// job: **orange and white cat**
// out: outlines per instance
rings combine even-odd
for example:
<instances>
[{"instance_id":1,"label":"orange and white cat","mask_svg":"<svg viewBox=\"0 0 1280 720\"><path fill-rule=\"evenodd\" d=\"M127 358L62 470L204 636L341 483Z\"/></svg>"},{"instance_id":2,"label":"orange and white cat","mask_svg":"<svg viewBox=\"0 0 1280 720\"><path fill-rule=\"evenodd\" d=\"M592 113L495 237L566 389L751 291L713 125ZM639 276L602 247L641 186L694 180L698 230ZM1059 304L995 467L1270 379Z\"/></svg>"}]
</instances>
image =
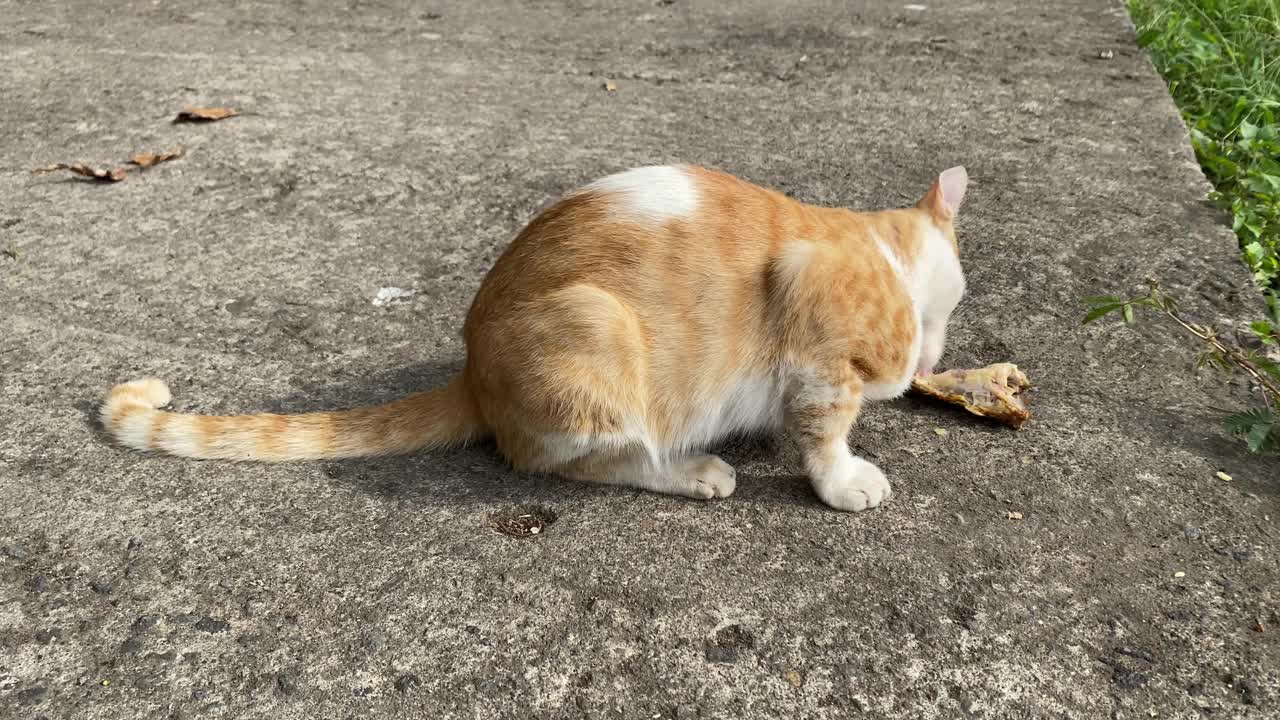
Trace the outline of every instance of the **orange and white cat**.
<instances>
[{"instance_id":1,"label":"orange and white cat","mask_svg":"<svg viewBox=\"0 0 1280 720\"><path fill-rule=\"evenodd\" d=\"M514 468L697 498L727 497L735 490L735 470L706 449L729 435L784 428L799 443L816 495L833 508L855 511L878 506L890 496L890 485L878 467L850 453L846 437L864 401L895 398L906 391L915 372L929 372L942 353L947 323L965 288L953 223L966 191L967 174L959 167L944 171L914 208L865 213L811 206L722 173L685 165L637 168L595 181L542 212L521 232L483 280L465 323L466 367L450 384L372 408L294 415L195 416L163 412L171 394L161 380L141 379L114 387L101 409L103 426L125 446L196 458L277 461L395 454L451 445L489 436Z\"/></svg>"}]
</instances>

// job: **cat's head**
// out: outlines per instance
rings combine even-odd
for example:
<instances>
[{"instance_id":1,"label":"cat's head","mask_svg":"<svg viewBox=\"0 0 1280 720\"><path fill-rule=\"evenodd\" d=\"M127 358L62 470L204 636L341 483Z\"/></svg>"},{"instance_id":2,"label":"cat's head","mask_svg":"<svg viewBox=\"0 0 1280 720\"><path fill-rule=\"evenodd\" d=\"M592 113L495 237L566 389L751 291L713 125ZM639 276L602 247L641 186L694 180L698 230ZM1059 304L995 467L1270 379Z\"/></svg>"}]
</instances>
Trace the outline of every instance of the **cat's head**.
<instances>
[{"instance_id":1,"label":"cat's head","mask_svg":"<svg viewBox=\"0 0 1280 720\"><path fill-rule=\"evenodd\" d=\"M945 345L947 325L965 290L965 281L959 258L959 247L956 237L954 223L967 189L968 177L964 167L954 167L942 172L916 206L923 218L924 239L921 256L916 268L921 294L920 298L923 333L922 344L917 373L930 374L942 355Z\"/></svg>"}]
</instances>

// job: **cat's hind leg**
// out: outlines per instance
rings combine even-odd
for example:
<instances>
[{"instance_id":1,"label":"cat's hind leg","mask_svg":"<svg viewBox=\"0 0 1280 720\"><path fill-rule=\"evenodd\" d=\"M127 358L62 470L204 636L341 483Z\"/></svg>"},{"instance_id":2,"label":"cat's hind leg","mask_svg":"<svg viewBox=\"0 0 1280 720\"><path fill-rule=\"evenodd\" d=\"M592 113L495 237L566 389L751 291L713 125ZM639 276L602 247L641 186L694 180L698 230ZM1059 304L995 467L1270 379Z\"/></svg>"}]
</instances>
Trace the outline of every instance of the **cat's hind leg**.
<instances>
[{"instance_id":1,"label":"cat's hind leg","mask_svg":"<svg viewBox=\"0 0 1280 720\"><path fill-rule=\"evenodd\" d=\"M476 389L501 453L517 470L552 473L577 480L634 487L660 493L707 499L728 496L735 488L735 470L713 455L674 455L655 442L651 427L665 425L664 418L653 418L648 387L648 337L638 315L614 294L595 286L581 284L564 287L527 303L519 317L494 328L473 375L477 378ZM499 342L513 351L496 352Z\"/></svg>"}]
</instances>

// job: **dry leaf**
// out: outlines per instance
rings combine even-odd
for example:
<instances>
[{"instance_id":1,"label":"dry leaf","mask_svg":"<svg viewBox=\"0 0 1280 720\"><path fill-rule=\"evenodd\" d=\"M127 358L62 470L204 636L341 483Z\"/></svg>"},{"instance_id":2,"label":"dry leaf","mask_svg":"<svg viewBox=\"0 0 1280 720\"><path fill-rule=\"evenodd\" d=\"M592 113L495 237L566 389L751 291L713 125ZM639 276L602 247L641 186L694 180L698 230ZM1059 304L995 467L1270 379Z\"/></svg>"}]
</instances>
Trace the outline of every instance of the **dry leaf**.
<instances>
[{"instance_id":1,"label":"dry leaf","mask_svg":"<svg viewBox=\"0 0 1280 720\"><path fill-rule=\"evenodd\" d=\"M202 122L210 122L232 117L239 114L237 110L230 108L218 108L188 107L179 112L172 122L177 123Z\"/></svg>"},{"instance_id":2,"label":"dry leaf","mask_svg":"<svg viewBox=\"0 0 1280 720\"><path fill-rule=\"evenodd\" d=\"M803 676L797 671L793 670L789 670L783 673L783 677L795 688L800 688L803 683Z\"/></svg>"},{"instance_id":3,"label":"dry leaf","mask_svg":"<svg viewBox=\"0 0 1280 720\"><path fill-rule=\"evenodd\" d=\"M1007 519L1014 520L1023 520L1023 515L1021 512L1013 511L1007 511Z\"/></svg>"},{"instance_id":4,"label":"dry leaf","mask_svg":"<svg viewBox=\"0 0 1280 720\"><path fill-rule=\"evenodd\" d=\"M1261 617L1259 616L1255 618L1255 624L1253 629L1258 633L1265 632L1265 626Z\"/></svg>"},{"instance_id":5,"label":"dry leaf","mask_svg":"<svg viewBox=\"0 0 1280 720\"><path fill-rule=\"evenodd\" d=\"M128 162L143 168L148 168L160 163L170 161L182 157L184 152L182 148L178 147L161 153L136 153L130 156Z\"/></svg>"},{"instance_id":6,"label":"dry leaf","mask_svg":"<svg viewBox=\"0 0 1280 720\"><path fill-rule=\"evenodd\" d=\"M111 183L122 181L126 179L126 172L124 168L114 168L107 170L92 168L86 165L78 163L73 164L58 163L33 170L32 174L46 174L62 170L67 170L75 174L98 182Z\"/></svg>"},{"instance_id":7,"label":"dry leaf","mask_svg":"<svg viewBox=\"0 0 1280 720\"><path fill-rule=\"evenodd\" d=\"M606 80L603 86L604 89L609 92L615 92L617 89L617 84L612 80Z\"/></svg>"}]
</instances>

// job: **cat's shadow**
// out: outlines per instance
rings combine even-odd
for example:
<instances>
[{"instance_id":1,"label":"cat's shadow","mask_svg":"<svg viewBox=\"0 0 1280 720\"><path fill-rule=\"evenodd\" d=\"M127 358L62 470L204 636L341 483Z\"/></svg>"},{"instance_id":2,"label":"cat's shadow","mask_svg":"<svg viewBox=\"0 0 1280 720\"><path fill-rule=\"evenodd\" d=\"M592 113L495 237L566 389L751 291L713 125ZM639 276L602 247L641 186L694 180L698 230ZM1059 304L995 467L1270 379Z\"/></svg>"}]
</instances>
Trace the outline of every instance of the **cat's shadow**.
<instances>
[{"instance_id":1,"label":"cat's shadow","mask_svg":"<svg viewBox=\"0 0 1280 720\"><path fill-rule=\"evenodd\" d=\"M428 451L406 456L318 461L327 477L380 497L449 506L476 504L488 506L535 505L553 507L604 494L641 494L639 490L569 480L549 475L513 471L498 452L493 440L482 440L460 448ZM463 369L461 362L426 362L376 373L342 383L325 378L295 381L296 392L264 404L259 410L284 414L349 408L386 402L411 393L444 385ZM738 486L732 499L761 503L821 505L802 474L752 473L739 471ZM758 465L775 466L782 443L771 437L733 438L712 449L735 467ZM669 498L673 502L699 502L682 498Z\"/></svg>"},{"instance_id":2,"label":"cat's shadow","mask_svg":"<svg viewBox=\"0 0 1280 720\"><path fill-rule=\"evenodd\" d=\"M547 475L514 472L499 455L493 442L485 440L462 448L429 451L407 456L310 462L332 480L379 497L445 507L538 505L555 507L614 494L649 495L634 489L578 482ZM323 376L295 381L295 392L242 410L288 413L341 409L390 401L410 393L443 385L461 370L461 361L440 363L428 362L387 370L344 381ZM739 470L737 491L729 501L784 505L822 505L799 470L801 463L784 441L767 437L734 438L711 449ZM1265 477L1274 471L1274 457L1248 456L1237 443L1213 434L1202 438L1185 426L1186 419L1169 417L1160 422L1139 423L1129 430L1143 436L1177 427L1205 457L1218 459L1221 466L1234 468L1246 475ZM911 396L899 402L908 412L934 418L941 425L948 419L976 420L958 408L940 407L935 403ZM76 403L92 433L102 442L111 443L97 416L99 401L86 400ZM979 422L972 426L992 435L1009 431L993 422ZM1252 483L1253 489L1271 496L1277 491L1273 483ZM861 447L856 436L851 438L856 452L877 460L875 450ZM160 462L196 462L179 458L155 458ZM672 503L697 503L683 498L665 498Z\"/></svg>"}]
</instances>

